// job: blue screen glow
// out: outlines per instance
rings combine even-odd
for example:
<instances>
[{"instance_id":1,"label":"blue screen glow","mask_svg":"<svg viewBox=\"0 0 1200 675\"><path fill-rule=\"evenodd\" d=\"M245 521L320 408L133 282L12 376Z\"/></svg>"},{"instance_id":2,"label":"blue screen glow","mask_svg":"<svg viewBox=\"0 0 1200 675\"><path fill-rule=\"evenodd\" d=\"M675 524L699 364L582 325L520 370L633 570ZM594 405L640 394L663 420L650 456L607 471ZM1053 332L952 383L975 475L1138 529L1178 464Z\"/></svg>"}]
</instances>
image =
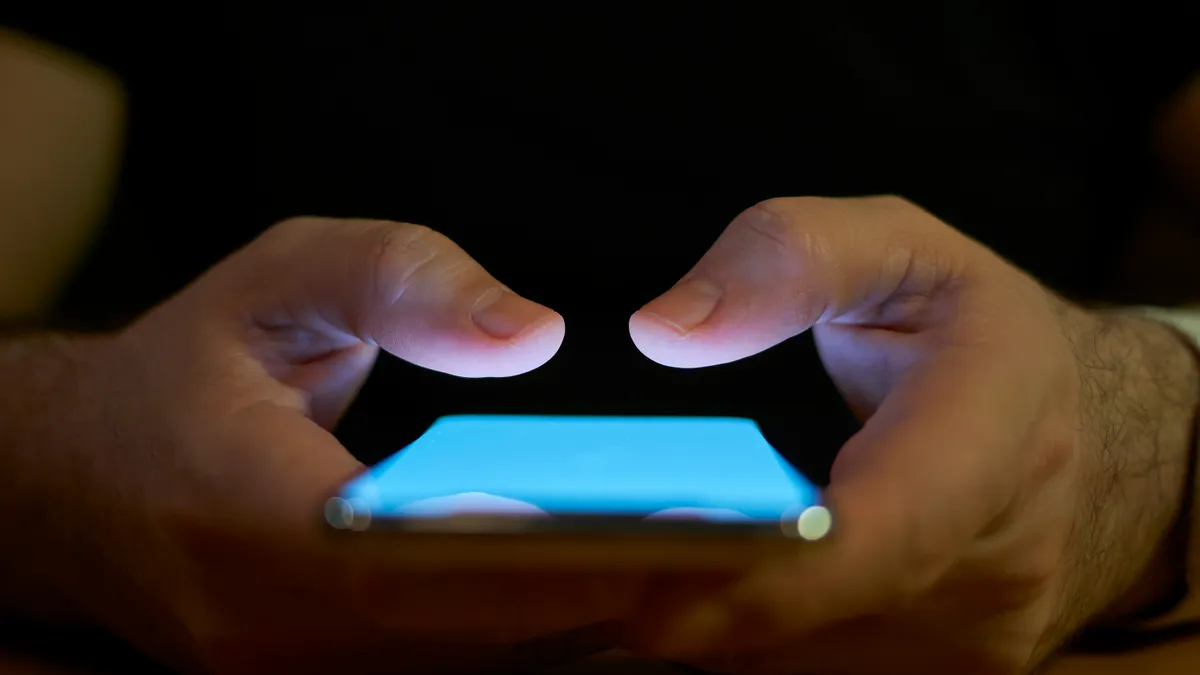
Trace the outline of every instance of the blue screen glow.
<instances>
[{"instance_id":1,"label":"blue screen glow","mask_svg":"<svg viewBox=\"0 0 1200 675\"><path fill-rule=\"evenodd\" d=\"M366 507L377 516L438 517L455 514L606 515L776 521L818 503L819 491L769 445L755 422L742 418L510 416L462 416L442 417L418 440L347 485L340 496Z\"/></svg>"}]
</instances>

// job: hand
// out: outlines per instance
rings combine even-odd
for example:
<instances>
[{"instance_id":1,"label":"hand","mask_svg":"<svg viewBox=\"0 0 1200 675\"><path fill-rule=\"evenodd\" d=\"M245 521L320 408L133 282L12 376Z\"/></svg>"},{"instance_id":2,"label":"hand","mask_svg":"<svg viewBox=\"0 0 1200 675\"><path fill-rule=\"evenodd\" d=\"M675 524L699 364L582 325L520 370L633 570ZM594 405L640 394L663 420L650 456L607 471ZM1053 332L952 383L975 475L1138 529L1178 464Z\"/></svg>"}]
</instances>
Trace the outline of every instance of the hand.
<instances>
[{"instance_id":1,"label":"hand","mask_svg":"<svg viewBox=\"0 0 1200 675\"><path fill-rule=\"evenodd\" d=\"M1092 314L1064 302L989 251L912 205L896 198L771 200L740 215L684 280L631 317L631 337L646 356L665 365L690 368L732 361L756 353L811 328L824 364L864 427L840 450L826 495L836 523L831 539L736 577L659 581L630 637L642 649L722 671L832 673L1019 673L1031 668L1087 622L1117 606L1153 562L1182 503L1188 432L1197 399L1196 369L1181 341L1160 325L1118 315Z\"/></svg>"},{"instance_id":2,"label":"hand","mask_svg":"<svg viewBox=\"0 0 1200 675\"><path fill-rule=\"evenodd\" d=\"M97 561L86 587L100 621L176 666L220 672L425 672L497 664L526 653L527 641L616 619L631 601L627 580L620 576L406 571L331 544L319 526L320 506L361 467L329 432L362 383L380 348L421 366L465 377L504 377L534 369L553 356L565 335L561 316L506 289L446 238L423 227L390 223L306 218L282 223L118 336L92 345L86 398L104 426L76 451L73 469L84 495L61 491L87 525L79 534ZM562 648L586 651L605 646L591 642ZM396 392L398 404L419 392Z\"/></svg>"}]
</instances>

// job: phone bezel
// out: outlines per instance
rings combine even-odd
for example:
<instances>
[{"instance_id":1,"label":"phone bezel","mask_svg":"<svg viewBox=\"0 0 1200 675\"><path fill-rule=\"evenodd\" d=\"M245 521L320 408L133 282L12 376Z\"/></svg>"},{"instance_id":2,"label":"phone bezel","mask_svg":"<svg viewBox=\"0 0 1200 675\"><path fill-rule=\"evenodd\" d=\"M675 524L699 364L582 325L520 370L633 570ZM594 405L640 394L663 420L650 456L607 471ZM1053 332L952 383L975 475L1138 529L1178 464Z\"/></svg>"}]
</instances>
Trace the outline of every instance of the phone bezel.
<instances>
[{"instance_id":1,"label":"phone bezel","mask_svg":"<svg viewBox=\"0 0 1200 675\"><path fill-rule=\"evenodd\" d=\"M752 565L763 559L791 554L825 543L833 532L818 539L804 539L798 524L789 528L787 521L718 521L674 519L648 520L642 517L603 515L556 515L552 517L460 514L440 517L375 517L339 523L330 518L330 509L343 507L343 498L335 497L328 501L323 518L331 535L347 546L359 546L394 563L406 566L448 568L508 567L525 568L600 568L627 567L663 569L732 569Z\"/></svg>"}]
</instances>

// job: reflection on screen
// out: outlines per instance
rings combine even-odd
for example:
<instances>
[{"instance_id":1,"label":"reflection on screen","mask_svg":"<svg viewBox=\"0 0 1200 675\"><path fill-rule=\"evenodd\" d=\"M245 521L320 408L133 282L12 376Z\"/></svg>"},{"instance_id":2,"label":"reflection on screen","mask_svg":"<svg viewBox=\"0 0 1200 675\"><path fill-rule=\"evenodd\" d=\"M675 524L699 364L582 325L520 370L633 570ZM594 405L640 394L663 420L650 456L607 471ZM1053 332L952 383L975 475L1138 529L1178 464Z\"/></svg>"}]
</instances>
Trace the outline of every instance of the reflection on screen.
<instances>
[{"instance_id":1,"label":"reflection on screen","mask_svg":"<svg viewBox=\"0 0 1200 675\"><path fill-rule=\"evenodd\" d=\"M753 420L737 418L642 417L452 416L439 419L420 439L346 486L341 496L375 515L413 518L471 514L514 514L524 518L563 515L609 515L725 521L748 520L778 521L818 503L818 491L770 446Z\"/></svg>"}]
</instances>

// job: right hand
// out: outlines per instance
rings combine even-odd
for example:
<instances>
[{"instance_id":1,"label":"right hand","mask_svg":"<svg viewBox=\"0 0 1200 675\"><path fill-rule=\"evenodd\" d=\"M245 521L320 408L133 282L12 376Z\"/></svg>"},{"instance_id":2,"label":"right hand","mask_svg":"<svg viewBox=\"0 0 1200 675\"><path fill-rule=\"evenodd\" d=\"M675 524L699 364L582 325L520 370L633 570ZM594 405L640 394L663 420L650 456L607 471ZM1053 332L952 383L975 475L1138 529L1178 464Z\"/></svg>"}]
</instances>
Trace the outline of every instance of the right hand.
<instances>
[{"instance_id":1,"label":"right hand","mask_svg":"<svg viewBox=\"0 0 1200 675\"><path fill-rule=\"evenodd\" d=\"M566 332L561 315L508 291L451 241L427 228L396 223L303 218L280 224L120 334L96 342L81 385L96 424L73 450L74 474L57 503L72 503L80 521L73 523L89 568L76 589L97 620L176 667L217 672L430 672L494 666L508 662L528 641L558 634L590 636L555 656L604 649L603 636L586 629L619 620L635 604L636 580L622 573L413 571L348 553L323 536L318 518L323 500L363 467L329 433L367 375L380 347L417 365L464 377L510 377L539 367L556 353ZM399 402L421 392L396 392Z\"/></svg>"}]
</instances>

